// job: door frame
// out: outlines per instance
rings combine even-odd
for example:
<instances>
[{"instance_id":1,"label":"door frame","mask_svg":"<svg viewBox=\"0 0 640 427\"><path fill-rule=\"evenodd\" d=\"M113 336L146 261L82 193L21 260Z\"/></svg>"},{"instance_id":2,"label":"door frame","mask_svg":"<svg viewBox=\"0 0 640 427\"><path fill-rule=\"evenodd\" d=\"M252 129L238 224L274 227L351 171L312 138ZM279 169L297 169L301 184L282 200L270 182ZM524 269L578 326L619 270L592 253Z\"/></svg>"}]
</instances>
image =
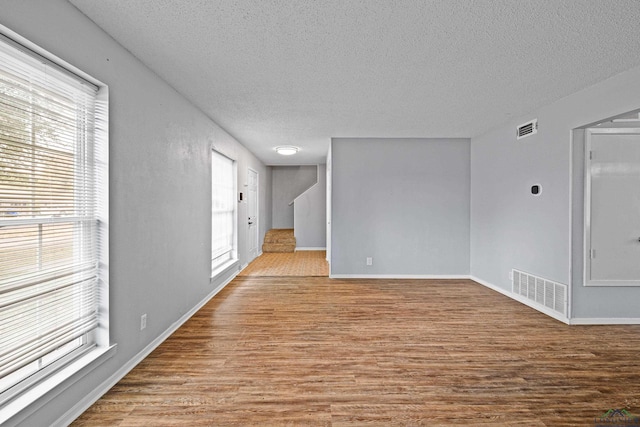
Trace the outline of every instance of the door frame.
<instances>
[{"instance_id":1,"label":"door frame","mask_svg":"<svg viewBox=\"0 0 640 427\"><path fill-rule=\"evenodd\" d=\"M634 135L640 135L640 128L586 128L585 133L584 168L584 202L583 267L583 284L585 287L628 286L640 286L640 280L619 281L607 280L609 281L597 280L591 280L591 261L592 257L591 238L591 185L592 135L597 134Z\"/></svg>"},{"instance_id":2,"label":"door frame","mask_svg":"<svg viewBox=\"0 0 640 427\"><path fill-rule=\"evenodd\" d=\"M258 256L259 256L261 252L259 246L259 237L260 233L259 229L260 225L259 204L259 172L253 168L247 167L247 211L249 211L251 192L249 185L250 185L249 174L254 173L256 178L255 205L255 221L254 219L255 232L251 234L251 226L247 223L247 242L248 246L247 250L249 258L248 262L250 262ZM252 241L255 241L255 255L251 251Z\"/></svg>"}]
</instances>

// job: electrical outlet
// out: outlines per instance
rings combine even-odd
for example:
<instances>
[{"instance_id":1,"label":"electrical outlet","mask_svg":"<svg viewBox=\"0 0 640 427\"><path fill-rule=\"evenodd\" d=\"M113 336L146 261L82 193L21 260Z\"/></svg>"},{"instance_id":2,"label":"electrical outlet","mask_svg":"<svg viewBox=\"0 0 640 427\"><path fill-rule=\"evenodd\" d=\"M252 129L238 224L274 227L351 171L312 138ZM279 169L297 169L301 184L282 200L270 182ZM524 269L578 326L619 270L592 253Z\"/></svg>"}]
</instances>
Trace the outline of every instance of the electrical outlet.
<instances>
[{"instance_id":1,"label":"electrical outlet","mask_svg":"<svg viewBox=\"0 0 640 427\"><path fill-rule=\"evenodd\" d=\"M373 261L372 257L367 257L366 260L366 265L368 266L372 266L373 262Z\"/></svg>"},{"instance_id":2,"label":"electrical outlet","mask_svg":"<svg viewBox=\"0 0 640 427\"><path fill-rule=\"evenodd\" d=\"M145 313L141 315L140 320L140 329L141 331L145 329L146 329L147 323L147 314Z\"/></svg>"}]
</instances>

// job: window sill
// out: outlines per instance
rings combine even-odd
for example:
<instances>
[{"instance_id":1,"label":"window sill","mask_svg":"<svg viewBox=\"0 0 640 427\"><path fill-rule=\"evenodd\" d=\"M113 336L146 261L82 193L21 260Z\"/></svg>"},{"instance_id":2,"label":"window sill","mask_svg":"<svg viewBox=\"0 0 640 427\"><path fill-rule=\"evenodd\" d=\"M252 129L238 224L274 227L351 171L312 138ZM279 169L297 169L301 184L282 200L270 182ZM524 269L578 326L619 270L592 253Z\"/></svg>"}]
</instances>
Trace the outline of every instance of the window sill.
<instances>
[{"instance_id":1,"label":"window sill","mask_svg":"<svg viewBox=\"0 0 640 427\"><path fill-rule=\"evenodd\" d=\"M5 406L0 409L0 426L6 422L11 421L18 423L25 419L76 382L116 354L117 345L112 345L108 347L98 347L90 351L48 377L33 387L8 402Z\"/></svg>"},{"instance_id":2,"label":"window sill","mask_svg":"<svg viewBox=\"0 0 640 427\"><path fill-rule=\"evenodd\" d=\"M215 279L216 277L229 269L235 265L236 267L237 265L239 260L236 258L237 259L233 259L229 260L213 269L211 275L211 279Z\"/></svg>"}]
</instances>

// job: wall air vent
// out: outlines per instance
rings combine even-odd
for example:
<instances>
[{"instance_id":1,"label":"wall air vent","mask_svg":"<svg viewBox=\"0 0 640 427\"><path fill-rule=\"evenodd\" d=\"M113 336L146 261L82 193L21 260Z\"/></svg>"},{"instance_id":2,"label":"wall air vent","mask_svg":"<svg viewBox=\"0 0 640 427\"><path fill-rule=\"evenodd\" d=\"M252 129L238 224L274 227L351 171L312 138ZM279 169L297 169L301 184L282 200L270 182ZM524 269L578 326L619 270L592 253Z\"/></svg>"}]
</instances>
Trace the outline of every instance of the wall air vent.
<instances>
[{"instance_id":1,"label":"wall air vent","mask_svg":"<svg viewBox=\"0 0 640 427\"><path fill-rule=\"evenodd\" d=\"M537 133L538 127L538 123L537 119L534 119L517 127L517 138L518 140Z\"/></svg>"},{"instance_id":2,"label":"wall air vent","mask_svg":"<svg viewBox=\"0 0 640 427\"><path fill-rule=\"evenodd\" d=\"M532 308L538 306L546 311L550 310L563 318L567 318L567 286L563 284L555 282L513 269L512 272L512 292L528 300Z\"/></svg>"}]
</instances>

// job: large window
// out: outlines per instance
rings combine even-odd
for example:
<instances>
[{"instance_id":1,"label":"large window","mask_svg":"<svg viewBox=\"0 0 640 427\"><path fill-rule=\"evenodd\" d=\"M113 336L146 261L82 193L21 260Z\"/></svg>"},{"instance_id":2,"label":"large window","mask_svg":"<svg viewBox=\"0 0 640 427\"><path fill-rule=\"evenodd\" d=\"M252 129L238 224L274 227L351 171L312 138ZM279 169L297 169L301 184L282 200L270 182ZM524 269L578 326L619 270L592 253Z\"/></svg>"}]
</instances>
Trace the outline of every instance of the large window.
<instances>
[{"instance_id":1,"label":"large window","mask_svg":"<svg viewBox=\"0 0 640 427\"><path fill-rule=\"evenodd\" d=\"M235 236L236 222L235 207L236 203L235 198L235 188L236 174L233 160L215 151L212 151L212 261L212 273L226 263L236 258L235 249Z\"/></svg>"},{"instance_id":2,"label":"large window","mask_svg":"<svg viewBox=\"0 0 640 427\"><path fill-rule=\"evenodd\" d=\"M104 169L104 147L97 143L96 120L102 104L97 101L98 87L76 76L0 35L0 406L33 387L94 348L100 339L97 330L104 312L99 308L107 302L99 298L102 281L100 260L104 260L105 236L101 236L102 189L100 183Z\"/></svg>"}]
</instances>

